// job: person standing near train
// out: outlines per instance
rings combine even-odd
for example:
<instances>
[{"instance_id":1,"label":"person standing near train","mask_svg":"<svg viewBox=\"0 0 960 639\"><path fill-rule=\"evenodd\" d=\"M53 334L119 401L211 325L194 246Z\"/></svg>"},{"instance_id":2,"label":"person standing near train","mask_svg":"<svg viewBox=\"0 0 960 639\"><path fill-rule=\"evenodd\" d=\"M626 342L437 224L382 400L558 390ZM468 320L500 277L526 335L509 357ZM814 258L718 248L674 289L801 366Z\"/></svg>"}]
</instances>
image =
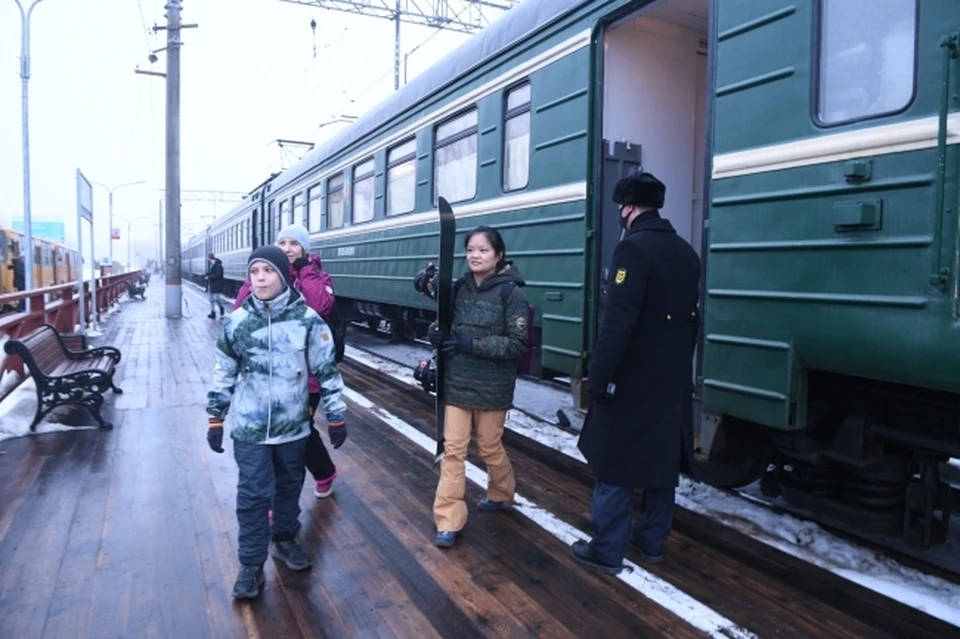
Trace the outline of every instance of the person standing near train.
<instances>
[{"instance_id":1,"label":"person standing near train","mask_svg":"<svg viewBox=\"0 0 960 639\"><path fill-rule=\"evenodd\" d=\"M215 310L218 305L221 319L224 317L225 310L221 296L223 287L224 272L221 260L217 258L213 252L208 253L208 267L206 276L208 296L210 307L210 312L207 317L214 320L216 316Z\"/></svg>"},{"instance_id":2,"label":"person standing near train","mask_svg":"<svg viewBox=\"0 0 960 639\"><path fill-rule=\"evenodd\" d=\"M662 562L662 550L672 526L676 490L682 466L686 468L692 454L692 432L693 356L699 329L700 259L695 251L658 212L665 200L665 185L647 172L624 177L617 184L613 195L625 233L615 250L610 271L614 274L606 295L604 314L588 371L588 391L592 399L578 444L595 477L591 513L597 533L591 542L577 541L570 546L573 557L579 562L611 574L619 573L629 543L636 547L645 561ZM643 488L642 515L631 525L634 488Z\"/></svg>"},{"instance_id":3,"label":"person standing near train","mask_svg":"<svg viewBox=\"0 0 960 639\"><path fill-rule=\"evenodd\" d=\"M286 273L287 283L302 295L308 307L314 310L330 327L330 318L335 306L333 283L329 273L323 270L319 256L308 252L309 234L306 228L297 224L291 224L281 230L277 238L277 246L284 252L289 264ZM316 428L311 428L305 451L304 464L315 480L314 493L317 498L325 498L332 494L334 480L338 477L337 469ZM320 386L312 375L309 380L309 399L311 416L315 413L321 399ZM346 430L332 429L329 431L333 448L339 448L346 439ZM251 292L249 278L241 287L235 302L235 308L239 308Z\"/></svg>"},{"instance_id":4,"label":"person standing near train","mask_svg":"<svg viewBox=\"0 0 960 639\"><path fill-rule=\"evenodd\" d=\"M18 253L12 260L8 267L12 272L12 284L14 291L25 291L25 263L24 256ZM25 299L18 300L16 310L22 313L25 309Z\"/></svg>"},{"instance_id":5,"label":"person standing near train","mask_svg":"<svg viewBox=\"0 0 960 639\"><path fill-rule=\"evenodd\" d=\"M506 248L500 233L492 228L480 226L469 232L464 241L468 270L456 287L450 338L443 340L437 325L433 324L427 333L432 345L444 352L447 359L445 382L446 393L444 451L433 509L437 530L435 545L446 548L453 546L466 523L468 510L465 501L465 460L472 429L476 427L479 452L486 465L488 477L487 496L478 503L479 510L489 512L501 510L514 497L515 487L514 471L502 443L506 413L512 404L517 375L518 359L528 348L528 309L526 299L520 289L525 283L517 269L506 257Z\"/></svg>"}]
</instances>

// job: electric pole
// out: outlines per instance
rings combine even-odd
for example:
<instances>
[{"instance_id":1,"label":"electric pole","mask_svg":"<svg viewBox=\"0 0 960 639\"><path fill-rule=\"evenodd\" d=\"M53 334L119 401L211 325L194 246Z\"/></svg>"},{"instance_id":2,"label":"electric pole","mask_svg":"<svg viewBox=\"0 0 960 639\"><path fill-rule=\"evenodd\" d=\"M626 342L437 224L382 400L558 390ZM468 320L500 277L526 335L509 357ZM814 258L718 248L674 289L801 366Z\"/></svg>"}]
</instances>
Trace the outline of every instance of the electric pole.
<instances>
[{"instance_id":1,"label":"electric pole","mask_svg":"<svg viewBox=\"0 0 960 639\"><path fill-rule=\"evenodd\" d=\"M182 275L180 227L180 48L182 44L181 33L182 28L195 28L196 24L186 25L181 24L181 0L168 0L165 8L167 12L167 37L166 108L166 177L165 184L166 224L165 253L166 289L165 296L166 318L177 319L181 317L182 305ZM156 31L165 27L154 27Z\"/></svg>"}]
</instances>

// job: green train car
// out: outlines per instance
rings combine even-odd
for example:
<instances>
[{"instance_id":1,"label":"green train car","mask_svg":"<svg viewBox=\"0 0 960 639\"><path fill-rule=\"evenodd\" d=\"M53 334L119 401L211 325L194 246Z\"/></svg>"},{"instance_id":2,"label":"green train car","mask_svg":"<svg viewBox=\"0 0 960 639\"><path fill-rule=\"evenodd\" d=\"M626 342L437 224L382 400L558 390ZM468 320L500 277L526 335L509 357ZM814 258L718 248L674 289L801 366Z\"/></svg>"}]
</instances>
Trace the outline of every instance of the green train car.
<instances>
[{"instance_id":1,"label":"green train car","mask_svg":"<svg viewBox=\"0 0 960 639\"><path fill-rule=\"evenodd\" d=\"M663 215L702 254L704 326L697 364L698 479L720 486L739 486L763 478L763 487L831 522L905 538L922 547L944 541L950 492L937 475L937 463L960 447L960 377L957 366L957 225L960 122L955 0L645 0L527 0L294 165L252 190L247 199L189 242L183 258L188 276L201 279L208 249L224 259L229 291L239 287L247 254L291 221L303 222L334 281L342 321L386 322L401 336L419 335L435 315L435 303L414 291L412 278L438 253L437 198L441 194L453 204L460 235L481 223L498 228L527 283L525 293L537 309L534 371L543 377L570 378L575 389L588 374L611 255L621 233L610 197L616 180L641 166L668 185Z\"/></svg>"},{"instance_id":2,"label":"green train car","mask_svg":"<svg viewBox=\"0 0 960 639\"><path fill-rule=\"evenodd\" d=\"M904 544L921 549L948 541L951 490L939 475L939 463L960 455L960 332L958 326L960 119L960 6L949 0L809 0L797 2L719 2L714 19L710 205L707 227L702 370L699 379L704 417L700 440L703 479L736 487L763 477L763 489L825 521L848 529L899 537Z\"/></svg>"}]
</instances>

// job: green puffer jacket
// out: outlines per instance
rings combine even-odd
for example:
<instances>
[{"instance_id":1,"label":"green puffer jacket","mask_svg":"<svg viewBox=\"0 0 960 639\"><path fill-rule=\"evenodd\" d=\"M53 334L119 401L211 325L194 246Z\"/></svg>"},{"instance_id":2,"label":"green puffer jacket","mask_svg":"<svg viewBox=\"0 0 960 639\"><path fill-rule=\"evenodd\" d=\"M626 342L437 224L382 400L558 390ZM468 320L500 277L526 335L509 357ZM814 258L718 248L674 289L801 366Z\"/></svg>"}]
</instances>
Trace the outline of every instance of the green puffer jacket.
<instances>
[{"instance_id":1,"label":"green puffer jacket","mask_svg":"<svg viewBox=\"0 0 960 639\"><path fill-rule=\"evenodd\" d=\"M465 274L465 283L460 289L454 302L452 328L460 331L473 339L473 354L456 353L449 357L445 377L447 401L450 405L466 409L490 411L510 409L512 403L517 375L518 357L528 349L527 319L527 301L520 289L525 283L515 266L509 263L500 271L489 275L478 286L470 272ZM501 303L500 294L501 285L510 280L517 281L504 307Z\"/></svg>"},{"instance_id":2,"label":"green puffer jacket","mask_svg":"<svg viewBox=\"0 0 960 639\"><path fill-rule=\"evenodd\" d=\"M334 359L334 343L330 329L317 313L307 306L299 292L289 287L268 304L251 295L227 317L215 348L216 360L213 387L208 393L207 412L214 417L224 418L229 408L234 421L230 436L236 441L253 444L280 444L306 437L311 427L308 402L308 379L313 372L321 389L322 405L329 423L343 420L346 407L342 399L343 381Z\"/></svg>"}]
</instances>

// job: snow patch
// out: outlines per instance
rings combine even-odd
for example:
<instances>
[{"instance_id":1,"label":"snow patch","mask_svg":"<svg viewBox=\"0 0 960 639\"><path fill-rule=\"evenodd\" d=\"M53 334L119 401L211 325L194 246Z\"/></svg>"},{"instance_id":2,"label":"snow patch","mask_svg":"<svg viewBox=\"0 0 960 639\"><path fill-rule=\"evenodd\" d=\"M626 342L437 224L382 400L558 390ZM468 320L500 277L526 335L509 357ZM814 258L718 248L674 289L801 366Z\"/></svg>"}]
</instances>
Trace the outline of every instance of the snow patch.
<instances>
[{"instance_id":1,"label":"snow patch","mask_svg":"<svg viewBox=\"0 0 960 639\"><path fill-rule=\"evenodd\" d=\"M33 378L28 378L13 392L0 403L0 441L17 437L54 432L97 428L95 424L75 426L63 423L59 421L73 412L73 408L68 406L59 407L49 412L36 427L35 431L31 432L29 426L35 415L37 406L36 387Z\"/></svg>"}]
</instances>

